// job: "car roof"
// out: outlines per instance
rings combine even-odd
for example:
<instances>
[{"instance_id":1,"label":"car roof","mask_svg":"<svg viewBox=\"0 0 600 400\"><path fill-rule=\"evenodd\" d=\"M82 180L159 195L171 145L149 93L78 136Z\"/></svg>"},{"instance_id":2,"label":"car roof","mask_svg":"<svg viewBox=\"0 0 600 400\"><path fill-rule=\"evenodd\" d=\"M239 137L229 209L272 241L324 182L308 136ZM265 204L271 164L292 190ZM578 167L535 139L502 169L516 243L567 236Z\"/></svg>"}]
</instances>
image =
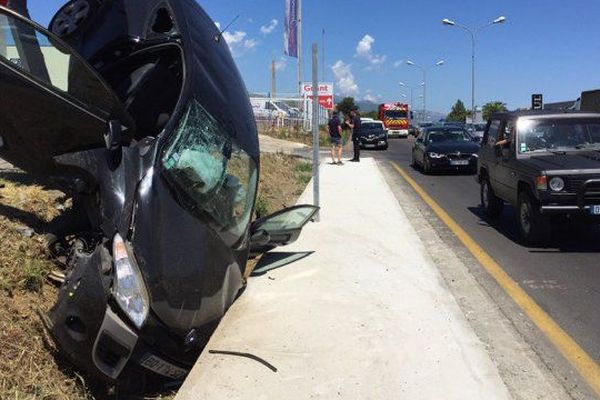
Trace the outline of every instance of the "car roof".
<instances>
[{"instance_id":1,"label":"car roof","mask_svg":"<svg viewBox=\"0 0 600 400\"><path fill-rule=\"evenodd\" d=\"M600 113L584 111L567 111L545 110L523 110L520 111L497 113L492 114L492 119L516 119L524 117L531 118L535 117L544 118L588 118L592 117L596 118L600 118Z\"/></svg>"}]
</instances>

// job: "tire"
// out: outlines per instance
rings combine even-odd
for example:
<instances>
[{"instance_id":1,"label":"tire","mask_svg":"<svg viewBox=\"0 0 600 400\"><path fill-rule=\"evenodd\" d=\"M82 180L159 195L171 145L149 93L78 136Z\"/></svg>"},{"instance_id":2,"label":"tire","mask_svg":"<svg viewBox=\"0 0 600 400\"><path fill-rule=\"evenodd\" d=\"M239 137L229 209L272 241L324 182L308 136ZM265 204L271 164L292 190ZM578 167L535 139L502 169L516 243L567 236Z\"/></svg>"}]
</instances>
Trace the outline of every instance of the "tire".
<instances>
[{"instance_id":1,"label":"tire","mask_svg":"<svg viewBox=\"0 0 600 400\"><path fill-rule=\"evenodd\" d=\"M525 244L540 244L546 241L551 227L549 219L541 214L539 208L531 195L528 191L522 191L519 195L516 213L517 223L520 236Z\"/></svg>"},{"instance_id":2,"label":"tire","mask_svg":"<svg viewBox=\"0 0 600 400\"><path fill-rule=\"evenodd\" d=\"M98 10L100 6L99 2L95 0L71 0L58 10L49 25L49 30L53 33L62 38L66 38L79 31Z\"/></svg>"},{"instance_id":3,"label":"tire","mask_svg":"<svg viewBox=\"0 0 600 400\"><path fill-rule=\"evenodd\" d=\"M480 194L481 204L484 210L488 216L495 219L500 217L504 207L504 202L494 194L494 193L488 178L484 177L481 181L480 188Z\"/></svg>"},{"instance_id":4,"label":"tire","mask_svg":"<svg viewBox=\"0 0 600 400\"><path fill-rule=\"evenodd\" d=\"M429 163L425 158L422 163L422 170L425 175L427 175L431 174L432 170L430 165L429 164Z\"/></svg>"}]
</instances>

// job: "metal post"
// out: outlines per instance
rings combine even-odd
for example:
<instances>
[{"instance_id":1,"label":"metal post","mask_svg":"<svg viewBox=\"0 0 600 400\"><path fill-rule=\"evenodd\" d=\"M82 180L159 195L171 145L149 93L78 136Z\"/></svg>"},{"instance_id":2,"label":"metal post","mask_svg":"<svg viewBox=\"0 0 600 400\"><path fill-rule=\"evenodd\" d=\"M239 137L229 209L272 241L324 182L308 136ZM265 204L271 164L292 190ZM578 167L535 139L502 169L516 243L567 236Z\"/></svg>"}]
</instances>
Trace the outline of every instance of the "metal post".
<instances>
[{"instance_id":1,"label":"metal post","mask_svg":"<svg viewBox=\"0 0 600 400\"><path fill-rule=\"evenodd\" d=\"M427 105L426 101L427 85L427 76L426 69L422 67L423 73L423 83L424 81L423 88L423 105L422 122L426 122L426 111Z\"/></svg>"},{"instance_id":2,"label":"metal post","mask_svg":"<svg viewBox=\"0 0 600 400\"><path fill-rule=\"evenodd\" d=\"M303 95L302 86L303 82L302 67L302 6L302 0L297 0L298 13L297 16L297 33L298 37L297 40L298 50L297 48L298 56L298 69L297 73L298 85L298 95L301 100L303 99L302 93ZM307 109L305 105L304 101L301 101L301 111L303 121L302 125L302 129L304 129L307 122Z\"/></svg>"},{"instance_id":3,"label":"metal post","mask_svg":"<svg viewBox=\"0 0 600 400\"><path fill-rule=\"evenodd\" d=\"M475 121L476 112L475 99L475 36L473 32L469 31L471 33L472 43L472 95L471 93L472 101L471 109L472 111L472 123L476 122Z\"/></svg>"},{"instance_id":4,"label":"metal post","mask_svg":"<svg viewBox=\"0 0 600 400\"><path fill-rule=\"evenodd\" d=\"M319 91L318 78L318 45L313 42L312 49L312 90L313 94L312 107L312 123L313 145L313 193L314 205L318 207L320 206L319 179L320 153L320 145L318 113L319 108L318 95ZM315 221L319 221L319 213L315 217Z\"/></svg>"}]
</instances>

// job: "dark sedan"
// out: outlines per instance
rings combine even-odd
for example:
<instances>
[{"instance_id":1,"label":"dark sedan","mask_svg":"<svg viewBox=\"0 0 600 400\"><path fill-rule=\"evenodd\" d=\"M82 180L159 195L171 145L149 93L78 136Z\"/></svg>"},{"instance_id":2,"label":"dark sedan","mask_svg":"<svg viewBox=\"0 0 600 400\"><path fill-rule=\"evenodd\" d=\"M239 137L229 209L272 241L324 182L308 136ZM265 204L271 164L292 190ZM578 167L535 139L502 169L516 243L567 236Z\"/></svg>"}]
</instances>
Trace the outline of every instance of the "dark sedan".
<instances>
[{"instance_id":1,"label":"dark sedan","mask_svg":"<svg viewBox=\"0 0 600 400\"><path fill-rule=\"evenodd\" d=\"M381 121L366 121L361 123L361 128L359 133L360 137L360 144L361 148L370 149L381 149L386 150L388 147L388 135Z\"/></svg>"},{"instance_id":2,"label":"dark sedan","mask_svg":"<svg viewBox=\"0 0 600 400\"><path fill-rule=\"evenodd\" d=\"M477 168L477 153L479 149L478 144L474 142L466 130L458 128L446 127L433 127L425 130L416 140L412 150L412 159L413 165L421 167L424 173L429 173L436 170L451 170L460 171L465 170L475 172Z\"/></svg>"}]
</instances>

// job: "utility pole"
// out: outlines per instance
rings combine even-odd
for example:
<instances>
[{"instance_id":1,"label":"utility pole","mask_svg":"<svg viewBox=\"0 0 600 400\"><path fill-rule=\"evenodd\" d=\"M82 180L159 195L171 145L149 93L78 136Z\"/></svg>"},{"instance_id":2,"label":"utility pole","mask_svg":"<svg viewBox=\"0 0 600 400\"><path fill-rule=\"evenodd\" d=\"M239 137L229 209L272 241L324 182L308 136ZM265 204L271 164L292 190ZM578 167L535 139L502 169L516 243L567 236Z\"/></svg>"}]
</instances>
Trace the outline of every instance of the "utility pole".
<instances>
[{"instance_id":1,"label":"utility pole","mask_svg":"<svg viewBox=\"0 0 600 400\"><path fill-rule=\"evenodd\" d=\"M271 71L271 96L272 98L276 98L276 63L275 59L272 60Z\"/></svg>"},{"instance_id":2,"label":"utility pole","mask_svg":"<svg viewBox=\"0 0 600 400\"><path fill-rule=\"evenodd\" d=\"M319 190L320 180L319 170L320 162L320 149L319 124L318 117L319 107L318 96L319 92L318 77L318 45L313 42L312 49L312 90L313 94L312 105L312 123L313 145L313 201L315 206L320 207L320 194ZM315 221L319 222L319 214L317 213L315 217Z\"/></svg>"},{"instance_id":3,"label":"utility pole","mask_svg":"<svg viewBox=\"0 0 600 400\"><path fill-rule=\"evenodd\" d=\"M302 87L303 82L302 67L302 0L297 0L298 5L297 26L297 31L298 39L297 37L298 50L297 48L298 56L297 60L298 62L298 94L300 101L301 107L301 111L304 115L303 120L306 121L307 117L306 108L304 103Z\"/></svg>"}]
</instances>

